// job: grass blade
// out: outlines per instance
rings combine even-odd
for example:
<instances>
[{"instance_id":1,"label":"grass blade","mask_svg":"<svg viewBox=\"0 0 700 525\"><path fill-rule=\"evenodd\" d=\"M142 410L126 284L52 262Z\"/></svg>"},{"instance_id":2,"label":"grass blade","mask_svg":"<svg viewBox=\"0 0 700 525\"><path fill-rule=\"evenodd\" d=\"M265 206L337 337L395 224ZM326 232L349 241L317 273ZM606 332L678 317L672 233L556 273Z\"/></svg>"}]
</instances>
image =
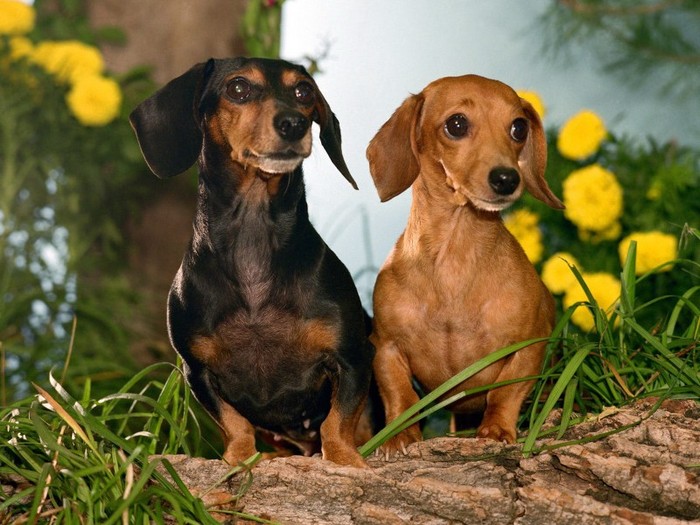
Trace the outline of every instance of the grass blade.
<instances>
[{"instance_id":1,"label":"grass blade","mask_svg":"<svg viewBox=\"0 0 700 525\"><path fill-rule=\"evenodd\" d=\"M565 391L584 360L596 346L592 342L581 346L567 364L564 370L552 389L539 414L534 423L529 430L523 446L523 455L528 458L532 452L535 441L539 434L540 430L546 419L564 391Z\"/></svg>"}]
</instances>

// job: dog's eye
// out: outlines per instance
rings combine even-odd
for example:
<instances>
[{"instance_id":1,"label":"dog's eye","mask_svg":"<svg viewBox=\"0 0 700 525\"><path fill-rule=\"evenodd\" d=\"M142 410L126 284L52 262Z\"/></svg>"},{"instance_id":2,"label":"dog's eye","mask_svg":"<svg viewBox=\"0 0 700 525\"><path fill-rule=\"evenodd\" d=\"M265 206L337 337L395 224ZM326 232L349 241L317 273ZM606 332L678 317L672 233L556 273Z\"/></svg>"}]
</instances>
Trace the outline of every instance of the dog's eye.
<instances>
[{"instance_id":1,"label":"dog's eye","mask_svg":"<svg viewBox=\"0 0 700 525\"><path fill-rule=\"evenodd\" d=\"M250 97L252 92L252 88L250 84L245 78L237 77L232 80L228 85L226 91L228 96L232 99L236 101L243 101Z\"/></svg>"},{"instance_id":2,"label":"dog's eye","mask_svg":"<svg viewBox=\"0 0 700 525\"><path fill-rule=\"evenodd\" d=\"M522 118L518 118L513 121L510 131L511 138L517 142L523 142L526 140L528 133L528 123L526 119Z\"/></svg>"},{"instance_id":3,"label":"dog's eye","mask_svg":"<svg viewBox=\"0 0 700 525\"><path fill-rule=\"evenodd\" d=\"M297 101L302 104L307 105L312 104L315 100L315 91L313 87L310 83L306 82L300 82L295 88L295 96Z\"/></svg>"},{"instance_id":4,"label":"dog's eye","mask_svg":"<svg viewBox=\"0 0 700 525\"><path fill-rule=\"evenodd\" d=\"M466 135L468 131L469 127L469 123L466 117L462 114L456 114L449 117L446 121L444 127L446 132L450 137L455 138L460 138Z\"/></svg>"}]
</instances>

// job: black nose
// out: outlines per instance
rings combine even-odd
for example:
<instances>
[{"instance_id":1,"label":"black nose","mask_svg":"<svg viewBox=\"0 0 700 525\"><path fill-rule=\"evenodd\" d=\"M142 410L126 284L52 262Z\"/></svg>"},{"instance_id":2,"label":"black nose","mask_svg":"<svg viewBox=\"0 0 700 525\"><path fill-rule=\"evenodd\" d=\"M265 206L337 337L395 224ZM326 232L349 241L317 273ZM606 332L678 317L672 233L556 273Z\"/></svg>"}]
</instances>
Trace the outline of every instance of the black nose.
<instances>
[{"instance_id":1,"label":"black nose","mask_svg":"<svg viewBox=\"0 0 700 525\"><path fill-rule=\"evenodd\" d=\"M306 133L310 125L310 120L300 113L288 111L284 112L284 111L277 114L274 119L274 126L279 136L283 139L291 142L300 140Z\"/></svg>"},{"instance_id":2,"label":"black nose","mask_svg":"<svg viewBox=\"0 0 700 525\"><path fill-rule=\"evenodd\" d=\"M498 167L491 170L488 178L489 184L494 191L499 195L511 195L517 188L520 182L520 177L517 171L512 168Z\"/></svg>"}]
</instances>

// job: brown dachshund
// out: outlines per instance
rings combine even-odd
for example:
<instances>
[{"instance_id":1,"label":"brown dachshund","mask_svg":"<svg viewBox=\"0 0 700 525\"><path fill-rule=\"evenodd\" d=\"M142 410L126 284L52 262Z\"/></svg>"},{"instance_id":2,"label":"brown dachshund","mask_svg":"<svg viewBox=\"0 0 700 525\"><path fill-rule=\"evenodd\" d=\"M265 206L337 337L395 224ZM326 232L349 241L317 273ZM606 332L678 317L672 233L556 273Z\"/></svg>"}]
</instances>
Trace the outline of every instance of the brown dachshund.
<instances>
[{"instance_id":1,"label":"brown dachshund","mask_svg":"<svg viewBox=\"0 0 700 525\"><path fill-rule=\"evenodd\" d=\"M369 341L366 317L350 273L320 237L309 222L301 164L311 151L311 122L319 123L321 142L337 169L355 186L342 156L339 123L305 68L277 60L237 58L212 60L194 67L162 88L133 111L130 119L148 166L159 178L173 177L199 162L199 196L193 238L171 288L168 303L168 326L171 343L184 361L186 377L195 396L221 427L225 446L223 458L232 465L256 453L256 429L267 439L291 443L308 456L321 449L324 458L344 465L366 466L356 449L354 433L367 396L374 350Z\"/></svg>"},{"instance_id":2,"label":"brown dachshund","mask_svg":"<svg viewBox=\"0 0 700 525\"><path fill-rule=\"evenodd\" d=\"M412 384L412 377L428 392L479 359L511 343L551 335L554 319L554 301L516 240L504 226L499 213L520 197L524 189L553 208L564 208L543 179L546 163L546 142L541 122L533 108L505 84L473 75L440 79L428 85L422 92L407 99L377 133L367 150L371 173L382 202L413 186L412 204L408 224L379 273L374 292L374 329L370 338L377 350L373 368L389 422L419 400ZM476 435L513 443L520 408L532 386L532 380L501 387L458 401L449 408L459 414L485 411ZM545 345L536 343L483 370L447 395L471 388L540 373ZM382 450L387 454L404 451L407 444L422 439L417 423L386 443Z\"/></svg>"}]
</instances>

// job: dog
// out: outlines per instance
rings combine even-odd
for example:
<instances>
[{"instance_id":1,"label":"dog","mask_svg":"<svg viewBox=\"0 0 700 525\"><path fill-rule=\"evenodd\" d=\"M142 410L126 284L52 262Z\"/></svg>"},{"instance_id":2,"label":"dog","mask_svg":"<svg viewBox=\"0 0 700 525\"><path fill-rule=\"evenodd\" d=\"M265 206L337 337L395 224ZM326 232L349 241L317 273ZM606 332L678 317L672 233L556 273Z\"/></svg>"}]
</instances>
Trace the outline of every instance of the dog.
<instances>
[{"instance_id":1,"label":"dog","mask_svg":"<svg viewBox=\"0 0 700 525\"><path fill-rule=\"evenodd\" d=\"M473 75L441 78L429 84L423 91L406 99L376 134L366 150L370 171L381 201L387 201L412 186L412 202L407 225L378 274L373 296L374 326L370 339L377 349L373 369L389 422L420 399L412 384L413 377L427 393L480 358L512 343L551 335L554 321L554 301L516 240L505 227L499 214L526 190L556 210L564 207L545 182L546 140L541 122L534 108L504 83ZM516 423L522 405L534 381L506 385L455 402L449 409L458 414L484 413L476 436L511 443L516 439ZM444 398L466 389L538 374L542 366L545 342L525 348L483 370L448 393ZM416 423L381 446L386 456L406 451L407 445L423 438Z\"/></svg>"},{"instance_id":2,"label":"dog","mask_svg":"<svg viewBox=\"0 0 700 525\"><path fill-rule=\"evenodd\" d=\"M279 60L242 58L211 59L196 65L141 103L129 117L148 167L161 179L180 174L199 161L199 190L193 237L170 289L167 311L170 342L183 361L185 374L193 394L223 430L224 460L233 465L256 453L256 434L269 441L289 443L306 455L322 452L322 458L344 465L366 467L356 448L355 430L367 396L374 350L369 342L365 314L350 273L309 222L301 162L311 154L311 123L319 123L321 144L340 173L357 189L342 155L339 123L313 79L303 67Z\"/></svg>"}]
</instances>

